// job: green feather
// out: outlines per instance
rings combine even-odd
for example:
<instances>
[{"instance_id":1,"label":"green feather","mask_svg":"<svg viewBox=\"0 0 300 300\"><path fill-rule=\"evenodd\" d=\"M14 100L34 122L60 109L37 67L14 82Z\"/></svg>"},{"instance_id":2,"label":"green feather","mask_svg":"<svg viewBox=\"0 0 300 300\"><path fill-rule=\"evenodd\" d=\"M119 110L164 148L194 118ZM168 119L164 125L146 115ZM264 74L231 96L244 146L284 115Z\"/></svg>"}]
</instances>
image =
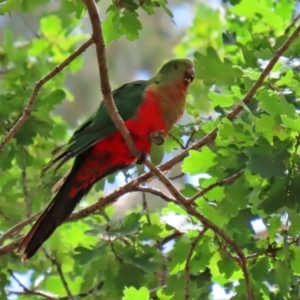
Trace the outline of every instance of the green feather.
<instances>
[{"instance_id":1,"label":"green feather","mask_svg":"<svg viewBox=\"0 0 300 300\"><path fill-rule=\"evenodd\" d=\"M56 163L60 161L56 168L56 170L63 164L70 159L84 152L94 144L106 138L116 131L116 127L108 112L107 108L103 100L97 111L91 116L75 131L63 153L50 162L43 168L42 173L43 174ZM112 94L116 106L120 115L124 121L126 121L134 117L138 108L143 100L144 92L150 81L146 81L138 80L124 85L113 91Z\"/></svg>"}]
</instances>

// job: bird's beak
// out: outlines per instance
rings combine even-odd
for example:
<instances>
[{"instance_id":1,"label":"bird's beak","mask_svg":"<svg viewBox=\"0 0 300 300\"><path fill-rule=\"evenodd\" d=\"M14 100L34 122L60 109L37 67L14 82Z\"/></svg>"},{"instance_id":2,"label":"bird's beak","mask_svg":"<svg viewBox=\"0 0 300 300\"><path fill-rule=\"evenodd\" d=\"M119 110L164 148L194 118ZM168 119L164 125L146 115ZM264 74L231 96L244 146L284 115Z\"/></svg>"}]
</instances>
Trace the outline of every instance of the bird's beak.
<instances>
[{"instance_id":1,"label":"bird's beak","mask_svg":"<svg viewBox=\"0 0 300 300\"><path fill-rule=\"evenodd\" d=\"M195 70L194 67L190 66L192 67L190 67L185 71L184 80L185 82L189 83L193 82L195 74Z\"/></svg>"}]
</instances>

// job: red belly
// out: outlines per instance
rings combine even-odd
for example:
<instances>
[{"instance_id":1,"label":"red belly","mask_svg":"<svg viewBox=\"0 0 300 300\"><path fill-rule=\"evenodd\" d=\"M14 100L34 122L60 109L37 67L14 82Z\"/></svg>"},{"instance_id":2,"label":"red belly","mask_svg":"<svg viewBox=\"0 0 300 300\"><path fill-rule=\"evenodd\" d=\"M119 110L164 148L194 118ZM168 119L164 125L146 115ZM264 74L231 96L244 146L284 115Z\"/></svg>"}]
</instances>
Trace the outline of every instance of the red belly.
<instances>
[{"instance_id":1,"label":"red belly","mask_svg":"<svg viewBox=\"0 0 300 300\"><path fill-rule=\"evenodd\" d=\"M119 131L115 131L114 133L92 146L88 155L80 171L76 176L76 180L81 183L81 188L85 188L111 173L128 166L135 162L136 158L132 156ZM125 122L125 124L129 131L137 149L146 153L149 154L151 150L151 143L149 139L149 133L160 131L165 131L166 127L164 123L158 106L155 101L145 101L140 107L135 117ZM75 193L75 189L71 192Z\"/></svg>"}]
</instances>

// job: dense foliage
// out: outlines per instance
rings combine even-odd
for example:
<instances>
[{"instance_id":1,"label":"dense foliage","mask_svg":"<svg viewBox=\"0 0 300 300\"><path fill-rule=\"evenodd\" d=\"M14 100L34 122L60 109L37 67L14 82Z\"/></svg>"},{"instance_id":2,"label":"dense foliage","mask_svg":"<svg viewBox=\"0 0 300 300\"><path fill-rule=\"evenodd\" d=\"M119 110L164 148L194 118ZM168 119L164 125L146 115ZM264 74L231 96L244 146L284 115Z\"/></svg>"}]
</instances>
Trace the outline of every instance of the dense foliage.
<instances>
[{"instance_id":1,"label":"dense foliage","mask_svg":"<svg viewBox=\"0 0 300 300\"><path fill-rule=\"evenodd\" d=\"M119 207L107 206L99 210L85 210L86 214L74 214L75 221L62 225L32 259L23 264L15 252L18 244L31 225L35 214L41 211L52 198L51 188L68 170L70 163L56 173L50 172L40 180L40 172L56 150L68 140L73 130L54 109L65 100L73 100L72 91L65 87L66 75L82 70L84 62L81 54L63 70L55 69L89 38L91 33L84 23L88 18L84 2L77 0L65 0L50 10L47 1L34 1L0 0L0 14L20 14L38 9L43 11L36 34L30 38L23 36L14 36L9 27L4 30L0 48L0 299L157 299L208 299L218 296L212 291L215 284L220 285L231 299L300 299L300 222L299 207L300 181L299 134L300 128L299 107L300 85L299 64L299 38L294 39L271 71L266 69L266 80L258 82L254 96L247 95L271 59L295 30L299 16L295 14L295 2L290 0L255 0L225 1L213 9L199 1L195 3L193 22L174 51L175 57L193 57L196 69L196 80L191 86L185 116L180 124L175 127L163 146L155 146L151 157L154 164L164 163L162 171L179 164L176 175L168 176L184 197L167 194L160 184L155 190L148 181L153 175L144 176L138 182L135 178L143 172L144 167L134 166L123 172L126 180L120 183L115 174L100 182L81 204L79 209L89 208L92 203L111 203L124 194L129 201L133 191L138 191L140 200L136 206L120 213ZM132 44L139 40L143 22L139 15L142 10L151 15L163 10L165 19L173 16L167 1L115 0L107 6L97 3L101 12L107 10L102 25L106 45L124 37ZM107 182L123 187L103 198L103 189ZM41 80L37 90L35 84L53 70L55 76L45 84ZM30 116L21 126L10 131L22 115L24 119ZM159 199L159 207L146 208L155 197ZM261 220L261 229L252 225L255 220ZM13 137L8 142L7 135L13 133Z\"/></svg>"}]
</instances>

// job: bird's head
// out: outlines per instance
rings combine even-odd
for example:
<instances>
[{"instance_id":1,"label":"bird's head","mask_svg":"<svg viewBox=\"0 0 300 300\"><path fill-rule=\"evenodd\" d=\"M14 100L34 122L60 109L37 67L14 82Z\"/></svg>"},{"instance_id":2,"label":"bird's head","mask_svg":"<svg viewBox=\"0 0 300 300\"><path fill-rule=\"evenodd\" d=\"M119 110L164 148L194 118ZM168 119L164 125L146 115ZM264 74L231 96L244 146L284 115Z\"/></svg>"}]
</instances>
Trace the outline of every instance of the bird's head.
<instances>
[{"instance_id":1,"label":"bird's head","mask_svg":"<svg viewBox=\"0 0 300 300\"><path fill-rule=\"evenodd\" d=\"M179 82L188 85L194 80L195 72L194 65L192 61L188 59L176 59L168 62L164 64L161 68L158 73L158 77L165 82Z\"/></svg>"}]
</instances>

